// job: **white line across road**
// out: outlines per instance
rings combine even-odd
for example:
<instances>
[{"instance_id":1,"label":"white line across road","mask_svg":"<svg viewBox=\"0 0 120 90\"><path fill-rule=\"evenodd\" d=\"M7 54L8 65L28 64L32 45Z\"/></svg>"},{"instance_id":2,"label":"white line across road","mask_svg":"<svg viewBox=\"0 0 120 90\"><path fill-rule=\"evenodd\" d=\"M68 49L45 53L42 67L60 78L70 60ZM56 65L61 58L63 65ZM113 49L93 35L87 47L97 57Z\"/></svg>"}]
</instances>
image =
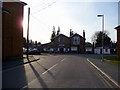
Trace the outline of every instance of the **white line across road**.
<instances>
[{"instance_id":1,"label":"white line across road","mask_svg":"<svg viewBox=\"0 0 120 90\"><path fill-rule=\"evenodd\" d=\"M119 88L120 88L120 87L116 81L112 79L112 78L99 68L94 64L87 58L87 61L94 67L99 71L111 81Z\"/></svg>"},{"instance_id":2,"label":"white line across road","mask_svg":"<svg viewBox=\"0 0 120 90\"><path fill-rule=\"evenodd\" d=\"M54 65L50 68L41 74L42 75L43 75L49 71L53 68L59 64L56 64Z\"/></svg>"},{"instance_id":3,"label":"white line across road","mask_svg":"<svg viewBox=\"0 0 120 90\"><path fill-rule=\"evenodd\" d=\"M66 59L65 58L60 61L62 62Z\"/></svg>"},{"instance_id":4,"label":"white line across road","mask_svg":"<svg viewBox=\"0 0 120 90\"><path fill-rule=\"evenodd\" d=\"M57 63L48 69L40 75L40 76L45 74L55 67L59 64L59 62ZM32 82L36 80L37 78L33 80L23 87L20 89L22 90L29 87L27 86ZM60 61L61 62L65 60L65 59L65 58Z\"/></svg>"}]
</instances>

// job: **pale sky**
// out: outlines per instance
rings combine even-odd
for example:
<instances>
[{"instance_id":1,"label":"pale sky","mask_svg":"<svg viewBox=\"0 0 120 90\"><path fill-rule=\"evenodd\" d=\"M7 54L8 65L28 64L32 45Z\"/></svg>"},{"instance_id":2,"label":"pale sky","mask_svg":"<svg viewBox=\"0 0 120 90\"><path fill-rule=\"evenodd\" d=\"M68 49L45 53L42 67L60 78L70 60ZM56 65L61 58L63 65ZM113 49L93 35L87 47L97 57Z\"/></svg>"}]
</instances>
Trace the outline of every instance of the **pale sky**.
<instances>
[{"instance_id":1,"label":"pale sky","mask_svg":"<svg viewBox=\"0 0 120 90\"><path fill-rule=\"evenodd\" d=\"M112 0L115 2L111 2L111 0L104 2L97 2L93 0L90 1L92 2L88 2L88 0L87 0L84 2L80 0L35 0L24 0L24 1L29 4L26 6L24 8L24 35L26 38L27 34L26 32L27 28L27 12L28 6L29 5L31 9L30 22L30 36L28 37L34 41L38 40L37 41L42 43L46 43L50 42L50 38L52 33L52 29L54 25L57 32L58 27L59 25L61 33L67 35L65 36L69 36L70 29L71 29L76 33L80 34L82 37L83 33L83 30L85 30L86 36L86 43L87 41L91 42L91 38L93 34L97 31L102 30L102 21L101 23L102 18L99 17L98 19L97 14L104 14L105 20L105 30L106 30L110 33L109 36L111 37L112 41L116 41L117 36L116 34L116 30L114 29L118 24L118 3L116 0Z\"/></svg>"}]
</instances>

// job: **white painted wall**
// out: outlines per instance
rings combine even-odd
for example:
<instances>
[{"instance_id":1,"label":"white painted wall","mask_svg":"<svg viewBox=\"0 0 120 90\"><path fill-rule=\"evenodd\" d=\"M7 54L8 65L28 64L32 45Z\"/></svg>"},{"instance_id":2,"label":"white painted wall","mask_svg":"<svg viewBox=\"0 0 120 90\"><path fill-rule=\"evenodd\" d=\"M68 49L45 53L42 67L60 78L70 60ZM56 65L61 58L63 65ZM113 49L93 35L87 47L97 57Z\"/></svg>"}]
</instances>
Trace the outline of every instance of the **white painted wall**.
<instances>
[{"instance_id":1,"label":"white painted wall","mask_svg":"<svg viewBox=\"0 0 120 90\"><path fill-rule=\"evenodd\" d=\"M64 48L64 53L66 50L66 48Z\"/></svg>"},{"instance_id":2,"label":"white painted wall","mask_svg":"<svg viewBox=\"0 0 120 90\"><path fill-rule=\"evenodd\" d=\"M95 48L94 51L95 54L100 54L100 48ZM110 49L107 49L107 52L106 49L103 49L103 53L106 54L110 54Z\"/></svg>"},{"instance_id":3,"label":"white painted wall","mask_svg":"<svg viewBox=\"0 0 120 90\"><path fill-rule=\"evenodd\" d=\"M91 47L87 47L85 48L86 52L89 51L90 51L91 53L92 49Z\"/></svg>"},{"instance_id":4,"label":"white painted wall","mask_svg":"<svg viewBox=\"0 0 120 90\"><path fill-rule=\"evenodd\" d=\"M59 52L60 50L58 47L57 51Z\"/></svg>"},{"instance_id":5,"label":"white painted wall","mask_svg":"<svg viewBox=\"0 0 120 90\"><path fill-rule=\"evenodd\" d=\"M104 49L104 54L110 54L110 49L107 49L107 52L106 49Z\"/></svg>"},{"instance_id":6,"label":"white painted wall","mask_svg":"<svg viewBox=\"0 0 120 90\"><path fill-rule=\"evenodd\" d=\"M50 51L54 51L54 49L52 48L50 48Z\"/></svg>"},{"instance_id":7,"label":"white painted wall","mask_svg":"<svg viewBox=\"0 0 120 90\"><path fill-rule=\"evenodd\" d=\"M73 46L72 48L71 46L71 51L77 51L77 47Z\"/></svg>"},{"instance_id":8,"label":"white painted wall","mask_svg":"<svg viewBox=\"0 0 120 90\"><path fill-rule=\"evenodd\" d=\"M100 49L94 49L94 53L96 54L100 54Z\"/></svg>"}]
</instances>

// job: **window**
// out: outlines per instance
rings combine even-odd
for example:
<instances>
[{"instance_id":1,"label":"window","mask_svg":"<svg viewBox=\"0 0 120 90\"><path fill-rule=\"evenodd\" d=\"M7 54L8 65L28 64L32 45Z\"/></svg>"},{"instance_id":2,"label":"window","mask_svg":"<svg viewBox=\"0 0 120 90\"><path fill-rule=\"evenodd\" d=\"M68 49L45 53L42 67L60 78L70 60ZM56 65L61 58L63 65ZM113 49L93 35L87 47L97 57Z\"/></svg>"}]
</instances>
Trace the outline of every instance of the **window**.
<instances>
[{"instance_id":1,"label":"window","mask_svg":"<svg viewBox=\"0 0 120 90\"><path fill-rule=\"evenodd\" d=\"M74 36L76 37L73 37L73 44L75 45L79 45L80 43L80 38L78 36Z\"/></svg>"}]
</instances>

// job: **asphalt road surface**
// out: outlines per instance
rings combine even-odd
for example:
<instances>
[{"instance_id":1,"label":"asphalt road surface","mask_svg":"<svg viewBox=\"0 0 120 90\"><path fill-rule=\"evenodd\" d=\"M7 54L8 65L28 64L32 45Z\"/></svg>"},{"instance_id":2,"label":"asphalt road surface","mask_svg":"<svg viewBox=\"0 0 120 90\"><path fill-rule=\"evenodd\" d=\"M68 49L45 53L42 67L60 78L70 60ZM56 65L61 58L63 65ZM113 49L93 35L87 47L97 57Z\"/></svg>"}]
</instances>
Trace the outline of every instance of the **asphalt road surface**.
<instances>
[{"instance_id":1,"label":"asphalt road surface","mask_svg":"<svg viewBox=\"0 0 120 90\"><path fill-rule=\"evenodd\" d=\"M3 88L21 88L19 89L28 88L116 88L118 87L105 76L95 68L91 65L91 63L86 59L88 58L86 54L86 56L78 55L56 55L44 56L38 55L40 56L33 56L36 58L40 57L40 60L30 63L22 65L12 68L5 70L3 70L3 78L2 80Z\"/></svg>"}]
</instances>

